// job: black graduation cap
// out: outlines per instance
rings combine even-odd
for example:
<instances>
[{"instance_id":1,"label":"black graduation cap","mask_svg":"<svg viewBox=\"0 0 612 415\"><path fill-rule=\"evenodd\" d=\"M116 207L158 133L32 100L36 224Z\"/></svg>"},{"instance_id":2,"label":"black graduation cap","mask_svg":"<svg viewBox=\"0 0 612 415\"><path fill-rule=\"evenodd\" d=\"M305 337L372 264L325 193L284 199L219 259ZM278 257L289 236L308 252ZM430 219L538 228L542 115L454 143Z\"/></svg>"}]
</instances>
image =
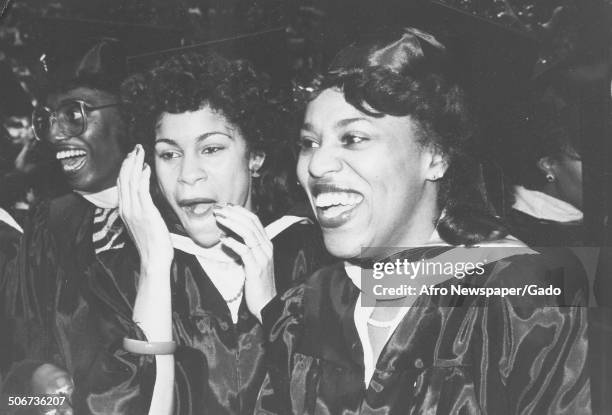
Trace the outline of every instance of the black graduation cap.
<instances>
[{"instance_id":1,"label":"black graduation cap","mask_svg":"<svg viewBox=\"0 0 612 415\"><path fill-rule=\"evenodd\" d=\"M359 15L348 25L344 25L344 42L359 38L362 33L385 32L405 27L412 27L433 35L444 47L446 56L453 67L452 74L469 94L478 116L480 131L480 145L476 148L481 154L481 160L490 160L483 163L483 177L487 180L486 187L496 207L503 206L503 184L501 171L491 156L501 143L513 140L512 132L520 130L519 126L525 122L526 115L523 108L532 88L534 69L539 53L539 43L529 34L470 13L437 0L390 0L385 8L381 8L380 3L365 0L357 2L360 6ZM373 8L385 9L381 11L372 10Z\"/></svg>"},{"instance_id":2,"label":"black graduation cap","mask_svg":"<svg viewBox=\"0 0 612 415\"><path fill-rule=\"evenodd\" d=\"M448 5L439 1L423 0L420 8L415 11L413 16L408 17L409 23L413 23L433 33L445 45L452 55L453 62L457 67L457 74L479 105L493 112L502 107L506 107L509 101L523 98L525 93L531 88L534 68L538 57L539 45L535 38L529 34Z\"/></svg>"},{"instance_id":3,"label":"black graduation cap","mask_svg":"<svg viewBox=\"0 0 612 415\"><path fill-rule=\"evenodd\" d=\"M118 90L120 83L128 75L127 59L129 55L155 50L161 47L173 47L180 44L182 33L176 29L164 27L83 19L49 18L39 18L36 25L37 29L31 39L38 52L39 62L35 63L36 72L46 87L51 87L73 83L81 83L113 91Z\"/></svg>"},{"instance_id":4,"label":"black graduation cap","mask_svg":"<svg viewBox=\"0 0 612 415\"><path fill-rule=\"evenodd\" d=\"M360 38L366 33L393 31L406 27L413 27L434 35L445 47L455 67L455 76L472 95L476 103L489 112L501 107L507 108L508 102L522 97L530 88L534 66L538 58L539 44L530 34L500 24L491 20L470 13L437 0L389 0L382 8L379 2L368 0L356 0L352 9L345 12L350 16L346 19L340 14L330 16L330 20L337 21L340 29L334 28L328 46L335 49L328 56L333 57L340 48ZM342 35L334 37L334 33L342 31Z\"/></svg>"},{"instance_id":5,"label":"black graduation cap","mask_svg":"<svg viewBox=\"0 0 612 415\"><path fill-rule=\"evenodd\" d=\"M290 75L288 68L288 60L285 27L279 27L256 32L239 34L226 38L211 40L191 45L176 48L160 49L153 52L139 54L128 57L128 64L130 72L139 72L144 71L176 55L193 52L205 54L209 52L215 52L228 59L245 59L251 62L257 70L269 75L273 86L282 88L289 85Z\"/></svg>"}]
</instances>

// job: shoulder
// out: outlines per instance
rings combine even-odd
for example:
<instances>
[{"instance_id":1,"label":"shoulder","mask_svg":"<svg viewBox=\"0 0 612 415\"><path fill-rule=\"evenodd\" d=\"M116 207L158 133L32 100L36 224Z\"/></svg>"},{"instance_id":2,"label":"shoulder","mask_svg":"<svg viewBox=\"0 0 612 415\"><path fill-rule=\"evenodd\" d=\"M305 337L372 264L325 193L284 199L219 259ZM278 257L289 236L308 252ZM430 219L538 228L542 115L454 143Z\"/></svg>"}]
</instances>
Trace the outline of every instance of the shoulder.
<instances>
[{"instance_id":1,"label":"shoulder","mask_svg":"<svg viewBox=\"0 0 612 415\"><path fill-rule=\"evenodd\" d=\"M585 272L579 260L567 249L541 249L530 254L519 254L500 259L489 265L491 272L487 279L486 286L505 288L516 288L527 294L522 296L521 302L536 304L556 306L569 305L584 305L588 296L588 286Z\"/></svg>"},{"instance_id":2,"label":"shoulder","mask_svg":"<svg viewBox=\"0 0 612 415\"><path fill-rule=\"evenodd\" d=\"M322 235L318 226L308 223L296 223L285 229L273 238L275 274L276 274L279 291L283 291L289 287L304 280L311 274L318 269L332 262L334 260L327 252L324 245Z\"/></svg>"},{"instance_id":3,"label":"shoulder","mask_svg":"<svg viewBox=\"0 0 612 415\"><path fill-rule=\"evenodd\" d=\"M279 296L279 299L285 301L298 298L302 299L306 293L325 293L332 287L348 281L349 280L344 271L342 262L339 261L320 268L307 276L302 282L287 290Z\"/></svg>"},{"instance_id":4,"label":"shoulder","mask_svg":"<svg viewBox=\"0 0 612 415\"><path fill-rule=\"evenodd\" d=\"M534 246L577 246L581 245L584 238L584 228L580 222L572 222L564 223L541 219L537 218L515 209L510 209L506 220L512 233L528 244Z\"/></svg>"},{"instance_id":5,"label":"shoulder","mask_svg":"<svg viewBox=\"0 0 612 415\"><path fill-rule=\"evenodd\" d=\"M83 225L84 220L88 215L93 213L93 206L80 196L72 193L57 198L49 199L45 199L38 203L33 207L28 215L24 229L24 239L34 241L44 238L52 238L58 241L68 238L76 234Z\"/></svg>"}]
</instances>

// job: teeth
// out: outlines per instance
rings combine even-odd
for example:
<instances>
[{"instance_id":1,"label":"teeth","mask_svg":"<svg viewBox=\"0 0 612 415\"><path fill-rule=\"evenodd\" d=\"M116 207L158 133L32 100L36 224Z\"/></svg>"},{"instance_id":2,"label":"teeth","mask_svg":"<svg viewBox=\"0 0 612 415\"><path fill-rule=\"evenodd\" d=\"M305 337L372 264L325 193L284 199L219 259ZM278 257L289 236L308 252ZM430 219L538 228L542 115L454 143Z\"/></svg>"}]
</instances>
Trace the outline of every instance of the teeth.
<instances>
[{"instance_id":1,"label":"teeth","mask_svg":"<svg viewBox=\"0 0 612 415\"><path fill-rule=\"evenodd\" d=\"M192 214L197 215L201 215L205 214L209 211L210 207L210 204L206 203L196 203L198 204L194 204L186 206L183 208L185 209Z\"/></svg>"},{"instance_id":2,"label":"teeth","mask_svg":"<svg viewBox=\"0 0 612 415\"><path fill-rule=\"evenodd\" d=\"M354 207L352 205L346 206L341 205L339 206L334 206L326 209L324 215L327 217L334 217L340 215L345 212L350 210Z\"/></svg>"},{"instance_id":3,"label":"teeth","mask_svg":"<svg viewBox=\"0 0 612 415\"><path fill-rule=\"evenodd\" d=\"M85 164L86 160L85 158L70 158L66 159L63 159L61 163L63 168L64 172L70 173L79 170Z\"/></svg>"},{"instance_id":4,"label":"teeth","mask_svg":"<svg viewBox=\"0 0 612 415\"><path fill-rule=\"evenodd\" d=\"M359 203L363 200L363 196L355 193L349 192L329 192L327 193L322 193L316 196L315 201L315 206L319 208L328 208L332 206L348 206L349 208Z\"/></svg>"},{"instance_id":5,"label":"teeth","mask_svg":"<svg viewBox=\"0 0 612 415\"><path fill-rule=\"evenodd\" d=\"M65 150L61 151L56 152L56 159L61 160L74 157L78 157L85 156L86 152L82 150Z\"/></svg>"},{"instance_id":6,"label":"teeth","mask_svg":"<svg viewBox=\"0 0 612 415\"><path fill-rule=\"evenodd\" d=\"M208 209L208 206L205 204L196 204L192 209L193 213L197 214L201 214L205 213Z\"/></svg>"}]
</instances>

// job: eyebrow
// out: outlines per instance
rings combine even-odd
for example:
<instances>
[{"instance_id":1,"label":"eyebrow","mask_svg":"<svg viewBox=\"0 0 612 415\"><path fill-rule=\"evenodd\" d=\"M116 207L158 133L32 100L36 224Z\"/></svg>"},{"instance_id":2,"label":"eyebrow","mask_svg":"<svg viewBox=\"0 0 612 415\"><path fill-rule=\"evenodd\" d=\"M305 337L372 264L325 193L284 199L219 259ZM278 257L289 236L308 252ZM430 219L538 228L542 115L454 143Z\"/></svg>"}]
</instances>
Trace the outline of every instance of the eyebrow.
<instances>
[{"instance_id":1,"label":"eyebrow","mask_svg":"<svg viewBox=\"0 0 612 415\"><path fill-rule=\"evenodd\" d=\"M364 121L370 121L366 118L362 117L355 117L353 118L343 119L337 122L334 127L336 128L336 129L345 127L355 122ZM305 123L304 123L301 129L304 130L311 131L315 131L315 129L313 125L307 122Z\"/></svg>"},{"instance_id":2,"label":"eyebrow","mask_svg":"<svg viewBox=\"0 0 612 415\"><path fill-rule=\"evenodd\" d=\"M201 135L195 138L196 142L200 142L205 140L211 136L216 135L222 135L227 137L232 140L234 140L234 137L224 132L218 131L211 131L213 132L208 132ZM169 138L161 137L160 138L156 138L154 144L161 143L166 143L172 145L178 145L176 141Z\"/></svg>"},{"instance_id":3,"label":"eyebrow","mask_svg":"<svg viewBox=\"0 0 612 415\"><path fill-rule=\"evenodd\" d=\"M336 123L335 127L338 128L346 127L348 125L355 122L362 121L367 121L369 120L363 117L356 117L354 118L342 119Z\"/></svg>"}]
</instances>

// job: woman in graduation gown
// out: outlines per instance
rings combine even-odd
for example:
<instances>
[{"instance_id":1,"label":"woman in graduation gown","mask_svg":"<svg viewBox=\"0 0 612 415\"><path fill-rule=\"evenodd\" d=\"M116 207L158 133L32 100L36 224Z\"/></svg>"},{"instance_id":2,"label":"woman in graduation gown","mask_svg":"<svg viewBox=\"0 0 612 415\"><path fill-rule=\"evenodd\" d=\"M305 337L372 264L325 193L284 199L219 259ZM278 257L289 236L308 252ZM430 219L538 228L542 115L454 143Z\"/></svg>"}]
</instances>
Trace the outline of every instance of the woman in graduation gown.
<instances>
[{"instance_id":1,"label":"woman in graduation gown","mask_svg":"<svg viewBox=\"0 0 612 415\"><path fill-rule=\"evenodd\" d=\"M563 273L576 271L555 268L555 259L538 254L511 236L487 207L480 182L478 162L469 151L474 134L464 90L455 80L448 50L432 34L410 28L362 39L339 52L308 104L301 133L297 172L321 226L327 250L342 261L317 271L302 284L271 300L261 312L268 342L269 375L258 397L257 414L567 414L590 413L590 394L586 366L586 308L580 307L585 295L580 286L567 283ZM392 281L404 268L396 268L396 264L415 263L451 266L450 274L438 268L398 280L412 286L414 291L381 293L376 283L399 288ZM501 290L528 286L562 288L550 295L500 295ZM383 279L372 278L384 268L381 264L393 267ZM453 285L477 289L471 292L452 292Z\"/></svg>"},{"instance_id":2,"label":"woman in graduation gown","mask_svg":"<svg viewBox=\"0 0 612 415\"><path fill-rule=\"evenodd\" d=\"M119 179L121 214L139 251L141 262L140 278L133 313L133 339L126 340L125 349L131 352L144 388L149 394L153 385L150 413L204 414L250 414L265 375L263 331L258 316L249 311L262 308L243 295L245 287L272 293L290 288L323 263L325 257L320 231L304 217L280 215L289 209L296 193L292 191L294 168L286 134L280 126L278 108L266 102L263 80L247 61L226 59L217 55L186 54L173 57L161 65L128 81L124 86L126 101L134 113L133 126L145 147L139 146L125 159ZM145 159L152 167L159 208L154 205L148 188L151 170ZM158 347L155 356L141 357L142 345ZM146 338L147 342L133 341Z\"/></svg>"}]
</instances>

